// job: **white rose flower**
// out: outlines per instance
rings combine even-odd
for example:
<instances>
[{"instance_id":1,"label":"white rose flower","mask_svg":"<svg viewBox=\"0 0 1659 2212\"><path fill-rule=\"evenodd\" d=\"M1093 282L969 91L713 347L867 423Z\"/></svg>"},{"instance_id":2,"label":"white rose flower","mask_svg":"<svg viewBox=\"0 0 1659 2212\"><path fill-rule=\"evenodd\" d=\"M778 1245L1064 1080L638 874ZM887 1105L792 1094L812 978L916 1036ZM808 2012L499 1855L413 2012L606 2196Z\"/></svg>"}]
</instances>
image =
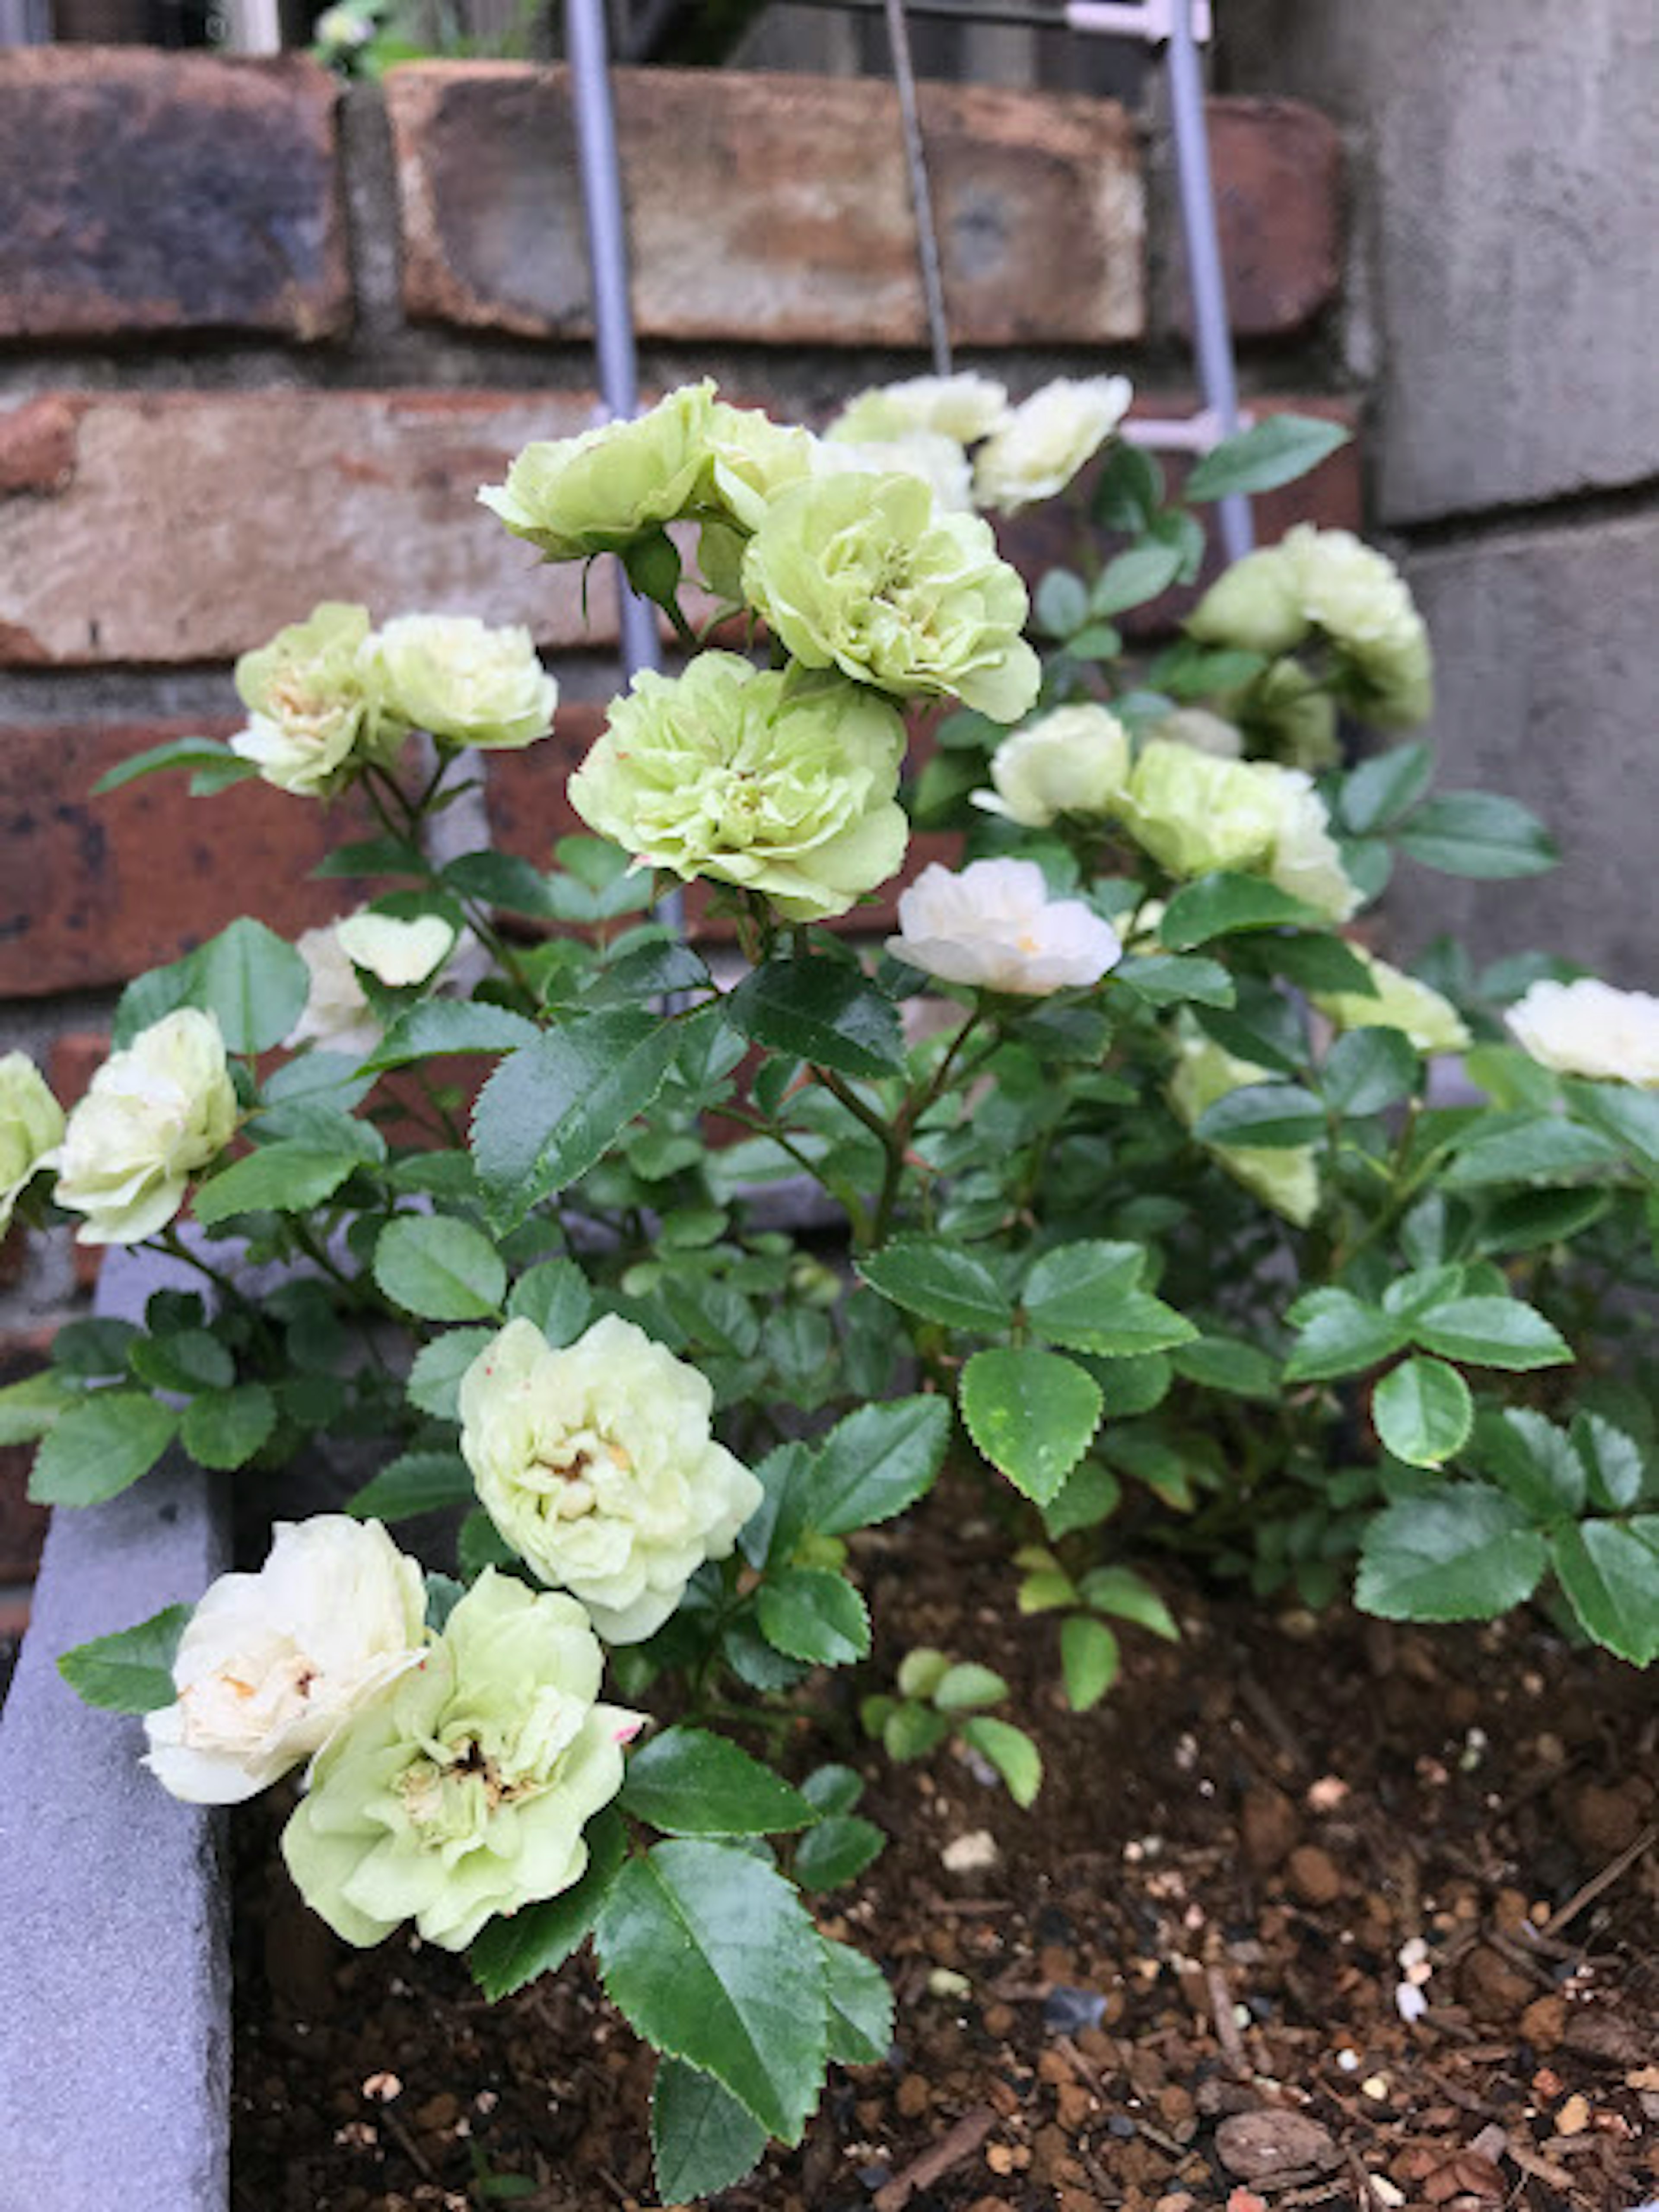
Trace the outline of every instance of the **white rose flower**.
<instances>
[{"instance_id":1,"label":"white rose flower","mask_svg":"<svg viewBox=\"0 0 1659 2212\"><path fill-rule=\"evenodd\" d=\"M185 1631L173 1667L178 1701L145 1717L149 1748L145 1762L173 1796L197 1803L228 1804L245 1801L323 1748L345 1722L396 1677L419 1661L424 1646L424 1579L419 1563L399 1552L380 1523L325 1514L300 1523L277 1523L270 1552L259 1572L226 1574L208 1589Z\"/></svg>"},{"instance_id":2,"label":"white rose flower","mask_svg":"<svg viewBox=\"0 0 1659 2212\"><path fill-rule=\"evenodd\" d=\"M15 1051L0 1058L0 1237L5 1233L19 1196L38 1171L54 1164L55 1152L64 1135L66 1118L43 1077L28 1055Z\"/></svg>"},{"instance_id":3,"label":"white rose flower","mask_svg":"<svg viewBox=\"0 0 1659 2212\"><path fill-rule=\"evenodd\" d=\"M1282 890L1303 901L1332 922L1349 920L1361 902L1361 894L1343 870L1339 848L1330 834L1328 814L1307 772L1262 763L1252 764L1257 774L1275 777L1279 784L1281 814L1269 870L1270 879Z\"/></svg>"},{"instance_id":4,"label":"white rose flower","mask_svg":"<svg viewBox=\"0 0 1659 2212\"><path fill-rule=\"evenodd\" d=\"M458 940L454 927L438 915L426 915L407 921L370 911L359 911L339 922L334 929L340 948L352 964L367 970L387 988L408 988L426 981L449 957Z\"/></svg>"},{"instance_id":5,"label":"white rose flower","mask_svg":"<svg viewBox=\"0 0 1659 2212\"><path fill-rule=\"evenodd\" d=\"M129 1049L113 1054L94 1075L88 1094L70 1114L58 1158L58 1202L87 1216L76 1240L86 1244L137 1243L164 1226L179 1208L192 1172L210 1163L236 1127L237 1104L218 1024L210 1013L182 1008L142 1031Z\"/></svg>"},{"instance_id":6,"label":"white rose flower","mask_svg":"<svg viewBox=\"0 0 1659 2212\"><path fill-rule=\"evenodd\" d=\"M450 744L501 750L521 748L550 734L557 696L557 684L541 668L529 630L519 627L491 628L472 616L412 615L392 620L380 632L374 648L382 694L398 718Z\"/></svg>"},{"instance_id":7,"label":"white rose flower","mask_svg":"<svg viewBox=\"0 0 1659 2212\"><path fill-rule=\"evenodd\" d=\"M383 1031L369 1008L354 964L339 939L340 921L306 930L295 942L295 948L306 963L310 980L307 1000L298 1021L283 1042L288 1049L308 1043L365 1059L380 1042Z\"/></svg>"},{"instance_id":8,"label":"white rose flower","mask_svg":"<svg viewBox=\"0 0 1659 2212\"><path fill-rule=\"evenodd\" d=\"M868 390L856 396L831 423L826 434L829 438L860 443L903 438L915 432L937 432L963 446L971 445L1002 428L1009 416L1007 392L1002 383L974 372L962 372L947 377L923 376Z\"/></svg>"},{"instance_id":9,"label":"white rose flower","mask_svg":"<svg viewBox=\"0 0 1659 2212\"><path fill-rule=\"evenodd\" d=\"M1506 1012L1505 1021L1516 1040L1534 1060L1559 1073L1623 1082L1645 1090L1659 1089L1659 996L1620 989L1592 977L1565 984L1547 980L1536 982Z\"/></svg>"},{"instance_id":10,"label":"white rose flower","mask_svg":"<svg viewBox=\"0 0 1659 2212\"><path fill-rule=\"evenodd\" d=\"M1079 380L1058 379L1029 397L988 440L975 457L975 495L977 505L1009 514L1061 491L1117 428L1130 404L1133 390L1127 378L1110 376Z\"/></svg>"},{"instance_id":11,"label":"white rose flower","mask_svg":"<svg viewBox=\"0 0 1659 2212\"><path fill-rule=\"evenodd\" d=\"M1014 732L996 750L989 765L994 791L976 791L970 795L975 805L1029 828L1048 828L1066 813L1098 819L1110 814L1123 794L1130 771L1131 742L1121 723L1107 708L1092 703L1061 707Z\"/></svg>"},{"instance_id":12,"label":"white rose flower","mask_svg":"<svg viewBox=\"0 0 1659 2212\"><path fill-rule=\"evenodd\" d=\"M1346 529L1322 530L1304 522L1290 529L1279 546L1305 617L1335 641L1357 651L1368 645L1391 644L1416 630L1419 620L1405 582L1391 561Z\"/></svg>"},{"instance_id":13,"label":"white rose flower","mask_svg":"<svg viewBox=\"0 0 1659 2212\"><path fill-rule=\"evenodd\" d=\"M544 1582L568 1590L585 1605L599 1634L612 1644L632 1644L652 1635L673 1613L691 1576L705 1559L727 1558L741 1527L762 1501L760 1481L712 1437L713 1390L704 1376L626 1320L605 1315L569 1347L555 1351L529 1320L513 1320L472 1362L460 1386L461 1445L483 1504L502 1536Z\"/></svg>"},{"instance_id":14,"label":"white rose flower","mask_svg":"<svg viewBox=\"0 0 1659 2212\"><path fill-rule=\"evenodd\" d=\"M1437 991L1356 945L1347 948L1364 964L1375 987L1375 993L1313 993L1312 1002L1340 1030L1384 1026L1400 1030L1417 1050L1426 1054L1462 1051L1472 1042L1470 1034L1454 1006Z\"/></svg>"},{"instance_id":15,"label":"white rose flower","mask_svg":"<svg viewBox=\"0 0 1659 2212\"><path fill-rule=\"evenodd\" d=\"M938 510L968 514L972 508L972 471L965 452L957 441L936 431L916 430L887 439L854 442L838 439L821 441L816 449L814 469L818 475L857 472L878 475L896 472L916 477L927 484Z\"/></svg>"},{"instance_id":16,"label":"white rose flower","mask_svg":"<svg viewBox=\"0 0 1659 2212\"><path fill-rule=\"evenodd\" d=\"M1093 985L1121 957L1122 944L1108 924L1080 901L1051 899L1041 869L1033 862L1000 859L975 861L957 873L931 864L896 902L901 933L887 939L887 950L896 958L948 982L1019 995L1041 996L1062 988Z\"/></svg>"}]
</instances>

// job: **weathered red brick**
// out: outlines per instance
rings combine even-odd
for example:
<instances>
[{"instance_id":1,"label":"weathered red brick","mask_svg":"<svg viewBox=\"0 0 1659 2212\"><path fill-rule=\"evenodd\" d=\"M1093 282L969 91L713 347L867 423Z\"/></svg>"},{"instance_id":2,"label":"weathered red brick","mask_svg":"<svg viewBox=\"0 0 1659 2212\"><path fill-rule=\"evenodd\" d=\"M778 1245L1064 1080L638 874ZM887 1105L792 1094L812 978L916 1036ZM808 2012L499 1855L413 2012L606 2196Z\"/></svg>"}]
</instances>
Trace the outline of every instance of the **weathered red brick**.
<instances>
[{"instance_id":1,"label":"weathered red brick","mask_svg":"<svg viewBox=\"0 0 1659 2212\"><path fill-rule=\"evenodd\" d=\"M26 1493L33 1453L33 1446L0 1447L0 1584L31 1582L36 1571L48 1517L46 1509L29 1503ZM21 1379L45 1366L49 1358L52 1332L49 1328L0 1332L0 1386ZM21 1622L15 1626L0 1616L0 1634L21 1634Z\"/></svg>"},{"instance_id":2,"label":"weathered red brick","mask_svg":"<svg viewBox=\"0 0 1659 2212\"><path fill-rule=\"evenodd\" d=\"M511 459L532 438L570 435L594 419L592 395L271 390L255 393L183 392L89 398L82 402L61 489L10 503L0 536L0 662L18 665L176 665L229 659L327 599L366 601L379 619L413 610L465 612L530 626L544 641L573 645L615 635L614 597L605 587L591 592L591 624L583 622L581 576L574 568L548 568L475 500L479 485L501 479Z\"/></svg>"},{"instance_id":3,"label":"weathered red brick","mask_svg":"<svg viewBox=\"0 0 1659 2212\"><path fill-rule=\"evenodd\" d=\"M1208 103L1207 118L1218 227L1231 325L1237 337L1280 338L1303 331L1336 297L1341 283L1343 159L1340 133L1328 118L1310 106L1291 100L1227 98ZM1159 288L1162 321L1182 335L1191 335L1192 320L1182 232L1172 212L1167 225L1160 224L1164 280Z\"/></svg>"},{"instance_id":4,"label":"weathered red brick","mask_svg":"<svg viewBox=\"0 0 1659 2212\"><path fill-rule=\"evenodd\" d=\"M55 493L65 489L72 477L75 465L76 426L82 409L81 402L63 395L50 395L22 402L0 415L0 495L24 493Z\"/></svg>"},{"instance_id":5,"label":"weathered red brick","mask_svg":"<svg viewBox=\"0 0 1659 2212\"><path fill-rule=\"evenodd\" d=\"M306 342L346 328L352 312L333 125L338 88L325 71L301 56L241 63L132 46L113 49L68 46L12 50L0 56L0 337L67 338L198 329L259 331Z\"/></svg>"},{"instance_id":6,"label":"weathered red brick","mask_svg":"<svg viewBox=\"0 0 1659 2212\"><path fill-rule=\"evenodd\" d=\"M310 881L309 871L339 842L373 832L368 811L349 800L330 809L251 781L210 799L190 799L178 775L149 777L96 799L89 787L106 769L149 744L190 730L222 736L234 723L0 729L0 997L24 998L120 983L188 950L246 912L289 936L345 911L364 896L363 887L348 880Z\"/></svg>"},{"instance_id":7,"label":"weathered red brick","mask_svg":"<svg viewBox=\"0 0 1659 2212\"><path fill-rule=\"evenodd\" d=\"M875 80L621 69L614 77L638 325L646 337L836 345L921 344L927 335L897 103L892 87ZM1137 337L1144 328L1143 190L1134 128L1116 102L1082 96L928 83L920 92L951 330L962 344L1110 343ZM568 71L512 64L416 64L386 78L404 223L404 307L412 316L541 336L584 337L591 325Z\"/></svg>"}]
</instances>

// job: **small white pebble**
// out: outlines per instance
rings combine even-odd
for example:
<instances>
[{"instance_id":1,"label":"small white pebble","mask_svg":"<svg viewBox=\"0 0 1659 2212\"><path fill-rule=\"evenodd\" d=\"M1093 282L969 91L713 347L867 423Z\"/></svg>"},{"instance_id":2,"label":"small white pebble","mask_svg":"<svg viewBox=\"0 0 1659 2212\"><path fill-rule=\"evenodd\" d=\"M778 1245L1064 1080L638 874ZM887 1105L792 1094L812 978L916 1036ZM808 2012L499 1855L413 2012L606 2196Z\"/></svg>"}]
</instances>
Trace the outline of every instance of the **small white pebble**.
<instances>
[{"instance_id":1,"label":"small white pebble","mask_svg":"<svg viewBox=\"0 0 1659 2212\"><path fill-rule=\"evenodd\" d=\"M1403 2191L1387 2176L1368 2172L1366 2175L1366 2183L1369 2192L1376 2200L1391 2209L1403 2205L1406 2200Z\"/></svg>"},{"instance_id":2,"label":"small white pebble","mask_svg":"<svg viewBox=\"0 0 1659 2212\"><path fill-rule=\"evenodd\" d=\"M372 2101L386 2103L391 2102L401 2094L403 2085L399 2077L389 2071L379 2071L368 2077L362 2085L362 2094Z\"/></svg>"},{"instance_id":3,"label":"small white pebble","mask_svg":"<svg viewBox=\"0 0 1659 2212\"><path fill-rule=\"evenodd\" d=\"M1358 2070L1360 2062L1358 2056L1353 2050L1345 2047L1337 2052L1337 2063L1340 2070L1349 2074Z\"/></svg>"},{"instance_id":4,"label":"small white pebble","mask_svg":"<svg viewBox=\"0 0 1659 2212\"><path fill-rule=\"evenodd\" d=\"M1316 1813L1328 1813L1338 1808L1349 1796L1349 1785L1339 1778L1333 1776L1325 1776L1316 1781L1308 1790L1305 1797L1310 1808Z\"/></svg>"},{"instance_id":5,"label":"small white pebble","mask_svg":"<svg viewBox=\"0 0 1659 2212\"><path fill-rule=\"evenodd\" d=\"M928 1974L927 1987L930 1994L937 1997L963 1997L970 1993L971 1984L967 1978L959 1972L942 1967L936 1967Z\"/></svg>"},{"instance_id":6,"label":"small white pebble","mask_svg":"<svg viewBox=\"0 0 1659 2212\"><path fill-rule=\"evenodd\" d=\"M1361 2085L1361 2094L1375 2101L1385 2101L1389 2093L1389 2085L1386 2075L1374 2075L1368 2077Z\"/></svg>"},{"instance_id":7,"label":"small white pebble","mask_svg":"<svg viewBox=\"0 0 1659 2212\"><path fill-rule=\"evenodd\" d=\"M1428 1948L1425 1940L1420 1935L1414 1935L1401 1946L1396 1955L1401 1967L1407 1970L1427 1960Z\"/></svg>"},{"instance_id":8,"label":"small white pebble","mask_svg":"<svg viewBox=\"0 0 1659 2212\"><path fill-rule=\"evenodd\" d=\"M1422 1990L1414 1981L1402 1982L1395 1986L1395 1997L1396 2009L1401 2020L1409 2025L1423 2018L1428 2009L1427 2000Z\"/></svg>"},{"instance_id":9,"label":"small white pebble","mask_svg":"<svg viewBox=\"0 0 1659 2212\"><path fill-rule=\"evenodd\" d=\"M989 1831L981 1829L966 1832L952 1839L941 1852L942 1863L947 1871L955 1874L978 1872L995 1866L1000 1861L1000 1850L994 1838Z\"/></svg>"}]
</instances>

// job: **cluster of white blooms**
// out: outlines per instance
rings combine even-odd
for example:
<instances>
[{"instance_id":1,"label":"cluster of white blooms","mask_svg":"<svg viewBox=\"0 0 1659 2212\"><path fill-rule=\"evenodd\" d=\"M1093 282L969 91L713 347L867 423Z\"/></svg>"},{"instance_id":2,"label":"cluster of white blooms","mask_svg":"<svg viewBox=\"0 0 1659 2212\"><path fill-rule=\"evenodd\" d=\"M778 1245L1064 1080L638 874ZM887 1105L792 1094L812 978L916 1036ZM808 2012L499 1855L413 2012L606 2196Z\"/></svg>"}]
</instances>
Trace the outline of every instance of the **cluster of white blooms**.
<instances>
[{"instance_id":1,"label":"cluster of white blooms","mask_svg":"<svg viewBox=\"0 0 1659 2212\"><path fill-rule=\"evenodd\" d=\"M1528 1054L1554 1072L1597 1080L1622 1082L1641 1089L1659 1090L1659 996L1620 989L1592 977L1566 984L1546 980L1535 982L1504 1017L1511 1033Z\"/></svg>"}]
</instances>

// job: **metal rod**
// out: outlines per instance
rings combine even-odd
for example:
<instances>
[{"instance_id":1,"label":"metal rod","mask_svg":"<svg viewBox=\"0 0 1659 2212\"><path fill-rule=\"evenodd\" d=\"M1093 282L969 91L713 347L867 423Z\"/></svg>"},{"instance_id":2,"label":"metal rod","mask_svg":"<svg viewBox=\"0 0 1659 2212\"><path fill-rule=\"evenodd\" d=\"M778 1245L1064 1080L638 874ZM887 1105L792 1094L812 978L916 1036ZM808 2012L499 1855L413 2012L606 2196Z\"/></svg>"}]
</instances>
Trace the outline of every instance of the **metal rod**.
<instances>
[{"instance_id":1,"label":"metal rod","mask_svg":"<svg viewBox=\"0 0 1659 2212\"><path fill-rule=\"evenodd\" d=\"M1188 0L1178 0L1172 17L1168 59L1174 143L1200 374L1207 409L1216 416L1223 437L1237 430L1238 419L1237 386L1210 167L1202 82ZM1231 494L1217 503L1220 533L1229 560L1237 560L1252 549L1255 534L1249 498Z\"/></svg>"},{"instance_id":2,"label":"metal rod","mask_svg":"<svg viewBox=\"0 0 1659 2212\"><path fill-rule=\"evenodd\" d=\"M951 374L952 363L938 237L919 116L915 82L904 0L885 0L885 12L891 59L901 113L917 239L917 250L934 373L943 377Z\"/></svg>"}]
</instances>

